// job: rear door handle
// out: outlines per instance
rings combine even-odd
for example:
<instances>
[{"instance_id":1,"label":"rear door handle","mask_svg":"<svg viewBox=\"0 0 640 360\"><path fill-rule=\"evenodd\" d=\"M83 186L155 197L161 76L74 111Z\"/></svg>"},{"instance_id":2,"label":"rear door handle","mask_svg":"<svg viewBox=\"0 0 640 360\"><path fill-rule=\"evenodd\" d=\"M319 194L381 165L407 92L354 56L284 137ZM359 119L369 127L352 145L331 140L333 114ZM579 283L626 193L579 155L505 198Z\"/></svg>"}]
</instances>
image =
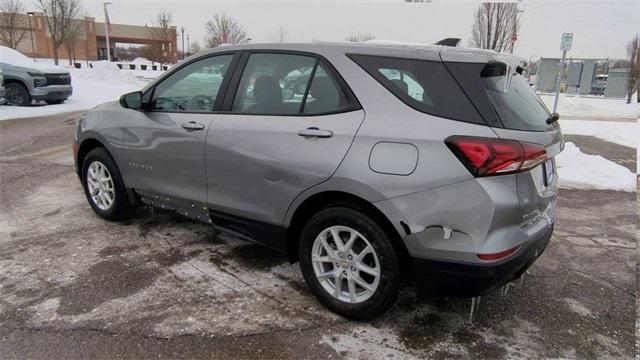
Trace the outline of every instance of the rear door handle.
<instances>
[{"instance_id":1,"label":"rear door handle","mask_svg":"<svg viewBox=\"0 0 640 360\"><path fill-rule=\"evenodd\" d=\"M329 138L333 136L333 132L329 130L323 130L316 127L309 127L309 128L301 130L298 131L298 135L301 136L309 138Z\"/></svg>"},{"instance_id":2,"label":"rear door handle","mask_svg":"<svg viewBox=\"0 0 640 360\"><path fill-rule=\"evenodd\" d=\"M183 129L190 130L202 130L205 128L204 124L197 123L193 121L189 121L191 122L184 123L181 125Z\"/></svg>"}]
</instances>

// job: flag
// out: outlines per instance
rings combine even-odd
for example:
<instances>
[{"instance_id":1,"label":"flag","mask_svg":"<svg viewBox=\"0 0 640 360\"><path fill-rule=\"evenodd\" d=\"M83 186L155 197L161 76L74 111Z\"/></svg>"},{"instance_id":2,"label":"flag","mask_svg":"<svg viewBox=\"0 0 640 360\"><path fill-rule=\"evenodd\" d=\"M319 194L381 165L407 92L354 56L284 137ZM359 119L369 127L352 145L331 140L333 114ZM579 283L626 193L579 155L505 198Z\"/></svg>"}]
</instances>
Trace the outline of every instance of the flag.
<instances>
[{"instance_id":1,"label":"flag","mask_svg":"<svg viewBox=\"0 0 640 360\"><path fill-rule=\"evenodd\" d=\"M112 32L112 26L109 18L108 13L105 6L105 19L108 33L111 34Z\"/></svg>"}]
</instances>

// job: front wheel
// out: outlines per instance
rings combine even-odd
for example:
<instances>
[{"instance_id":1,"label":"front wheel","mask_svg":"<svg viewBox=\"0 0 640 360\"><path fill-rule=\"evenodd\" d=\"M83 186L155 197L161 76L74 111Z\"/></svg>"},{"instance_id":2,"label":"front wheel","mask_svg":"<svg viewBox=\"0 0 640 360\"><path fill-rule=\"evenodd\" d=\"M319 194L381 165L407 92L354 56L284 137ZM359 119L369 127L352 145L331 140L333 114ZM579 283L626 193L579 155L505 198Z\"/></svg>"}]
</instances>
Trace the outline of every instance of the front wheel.
<instances>
[{"instance_id":1,"label":"front wheel","mask_svg":"<svg viewBox=\"0 0 640 360\"><path fill-rule=\"evenodd\" d=\"M361 320L367 320L382 314L391 307L396 300L400 283L400 269L398 257L393 245L383 229L366 214L347 207L333 207L324 210L313 216L306 225L301 234L299 256L302 273L314 294L327 308L346 317Z\"/></svg>"},{"instance_id":2,"label":"front wheel","mask_svg":"<svg viewBox=\"0 0 640 360\"><path fill-rule=\"evenodd\" d=\"M126 189L122 180L121 175L115 163L108 152L105 148L99 147L90 151L85 158L82 165L82 182L87 199L94 212L101 217L108 220L120 220L125 218L130 214L132 207L128 200Z\"/></svg>"},{"instance_id":3,"label":"front wheel","mask_svg":"<svg viewBox=\"0 0 640 360\"><path fill-rule=\"evenodd\" d=\"M5 97L8 104L18 106L26 106L30 105L32 100L28 90L23 84L14 82L12 82L5 85Z\"/></svg>"}]
</instances>

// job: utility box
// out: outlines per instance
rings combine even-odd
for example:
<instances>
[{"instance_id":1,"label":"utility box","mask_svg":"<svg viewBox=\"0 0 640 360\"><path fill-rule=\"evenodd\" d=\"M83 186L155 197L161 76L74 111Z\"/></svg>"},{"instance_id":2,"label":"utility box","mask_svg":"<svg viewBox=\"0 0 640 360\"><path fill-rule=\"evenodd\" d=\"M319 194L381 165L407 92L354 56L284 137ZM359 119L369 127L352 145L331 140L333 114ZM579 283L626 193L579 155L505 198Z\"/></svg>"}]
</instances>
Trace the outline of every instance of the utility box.
<instances>
[{"instance_id":1,"label":"utility box","mask_svg":"<svg viewBox=\"0 0 640 360\"><path fill-rule=\"evenodd\" d=\"M582 66L582 70L580 78L579 91L580 94L590 94L595 75L595 71L596 59L584 59Z\"/></svg>"},{"instance_id":2,"label":"utility box","mask_svg":"<svg viewBox=\"0 0 640 360\"><path fill-rule=\"evenodd\" d=\"M608 71L608 77L606 87L604 93L605 97L612 98L624 98L626 95L626 90L628 79L630 73L630 69L613 69Z\"/></svg>"},{"instance_id":3,"label":"utility box","mask_svg":"<svg viewBox=\"0 0 640 360\"><path fill-rule=\"evenodd\" d=\"M555 86L557 77L557 73L559 68L560 59L542 58L539 62L538 68L536 74L536 90L543 92L551 92L555 91Z\"/></svg>"},{"instance_id":4,"label":"utility box","mask_svg":"<svg viewBox=\"0 0 640 360\"><path fill-rule=\"evenodd\" d=\"M567 76L566 78L567 92L572 93L577 93L579 88L581 75L583 64L580 62L570 62L568 66Z\"/></svg>"}]
</instances>

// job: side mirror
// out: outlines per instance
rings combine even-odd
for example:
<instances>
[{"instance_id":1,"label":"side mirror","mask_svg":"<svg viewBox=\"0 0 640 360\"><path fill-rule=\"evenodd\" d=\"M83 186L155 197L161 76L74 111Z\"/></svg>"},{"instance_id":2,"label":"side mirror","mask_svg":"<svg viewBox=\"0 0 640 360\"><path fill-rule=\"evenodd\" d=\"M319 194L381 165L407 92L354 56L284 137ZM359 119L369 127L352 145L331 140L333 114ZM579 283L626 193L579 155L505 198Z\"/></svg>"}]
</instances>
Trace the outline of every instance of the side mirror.
<instances>
[{"instance_id":1,"label":"side mirror","mask_svg":"<svg viewBox=\"0 0 640 360\"><path fill-rule=\"evenodd\" d=\"M142 108L143 103L142 102L142 91L137 91L131 93L125 94L121 96L119 101L121 106L125 108L137 110Z\"/></svg>"}]
</instances>

